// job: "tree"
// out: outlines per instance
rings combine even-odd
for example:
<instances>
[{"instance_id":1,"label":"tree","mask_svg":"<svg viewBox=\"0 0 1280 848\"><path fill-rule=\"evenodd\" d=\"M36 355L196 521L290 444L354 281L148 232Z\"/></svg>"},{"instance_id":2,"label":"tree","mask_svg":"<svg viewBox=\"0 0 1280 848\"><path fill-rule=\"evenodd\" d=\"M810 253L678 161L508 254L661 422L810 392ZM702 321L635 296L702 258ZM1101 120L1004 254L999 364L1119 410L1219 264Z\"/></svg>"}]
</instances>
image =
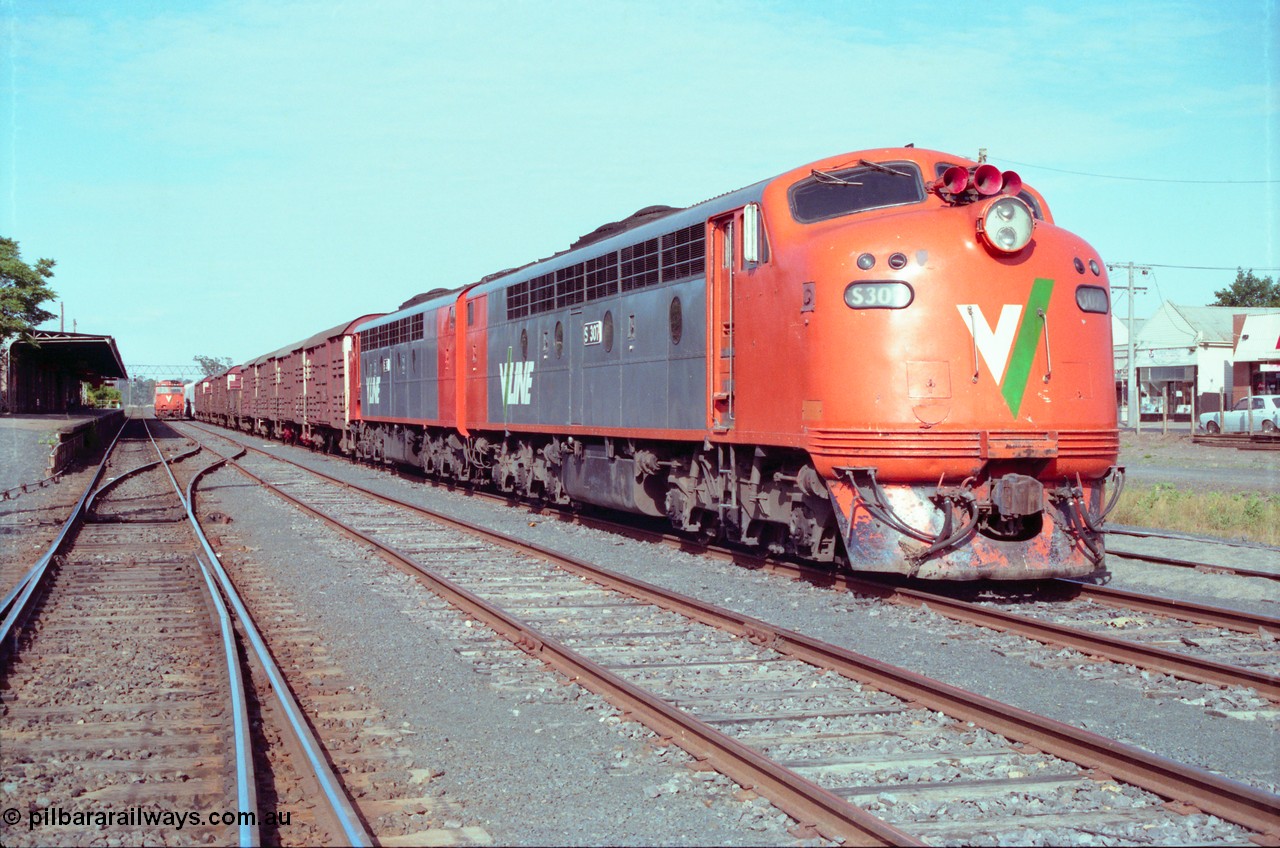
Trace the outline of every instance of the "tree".
<instances>
[{"instance_id":1,"label":"tree","mask_svg":"<svg viewBox=\"0 0 1280 848\"><path fill-rule=\"evenodd\" d=\"M33 268L21 260L18 241L0 236L0 344L13 336L28 339L35 326L54 317L53 313L41 308L41 304L56 297L56 293L44 282L53 276L54 260L45 258L38 260Z\"/></svg>"},{"instance_id":2,"label":"tree","mask_svg":"<svg viewBox=\"0 0 1280 848\"><path fill-rule=\"evenodd\" d=\"M88 388L89 403L96 408L119 408L122 398L121 391L111 384L104 384L100 386Z\"/></svg>"},{"instance_id":3,"label":"tree","mask_svg":"<svg viewBox=\"0 0 1280 848\"><path fill-rule=\"evenodd\" d=\"M202 369L204 376L209 377L220 373L225 370L231 365L232 361L231 357L217 357L197 355L192 358Z\"/></svg>"},{"instance_id":4,"label":"tree","mask_svg":"<svg viewBox=\"0 0 1280 848\"><path fill-rule=\"evenodd\" d=\"M1216 301L1210 306L1247 307L1280 307L1280 283L1274 282L1271 277L1258 278L1251 269L1247 272L1242 269L1238 269L1235 281L1228 287L1215 292Z\"/></svg>"}]
</instances>

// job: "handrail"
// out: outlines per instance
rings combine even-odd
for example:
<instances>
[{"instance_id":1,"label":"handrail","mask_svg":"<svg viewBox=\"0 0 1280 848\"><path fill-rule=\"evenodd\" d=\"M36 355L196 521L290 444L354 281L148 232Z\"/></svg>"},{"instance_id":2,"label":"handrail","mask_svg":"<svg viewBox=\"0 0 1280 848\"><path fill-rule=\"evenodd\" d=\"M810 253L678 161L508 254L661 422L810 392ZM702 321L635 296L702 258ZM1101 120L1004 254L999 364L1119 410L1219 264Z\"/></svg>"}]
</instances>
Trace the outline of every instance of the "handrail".
<instances>
[{"instance_id":1,"label":"handrail","mask_svg":"<svg viewBox=\"0 0 1280 848\"><path fill-rule=\"evenodd\" d=\"M1042 331L1045 344L1046 358L1046 370L1043 378L1043 382L1048 383L1052 375L1052 364L1049 334L1047 322L1047 315L1045 309L1040 308L1036 310L1042 322Z\"/></svg>"}]
</instances>

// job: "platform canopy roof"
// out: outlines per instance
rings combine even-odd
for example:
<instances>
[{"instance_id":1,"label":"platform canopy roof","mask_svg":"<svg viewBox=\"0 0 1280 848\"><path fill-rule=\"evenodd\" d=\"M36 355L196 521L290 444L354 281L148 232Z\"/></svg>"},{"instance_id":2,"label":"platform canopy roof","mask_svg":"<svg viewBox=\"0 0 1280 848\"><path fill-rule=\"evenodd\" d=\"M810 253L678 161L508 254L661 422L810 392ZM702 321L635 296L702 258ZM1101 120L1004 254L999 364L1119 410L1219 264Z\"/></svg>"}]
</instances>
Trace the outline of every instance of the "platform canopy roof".
<instances>
[{"instance_id":1,"label":"platform canopy roof","mask_svg":"<svg viewBox=\"0 0 1280 848\"><path fill-rule=\"evenodd\" d=\"M113 336L37 330L31 333L31 341L15 340L11 346L10 353L28 357L39 357L49 364L58 366L85 380L99 379L103 380L126 379L128 376Z\"/></svg>"}]
</instances>

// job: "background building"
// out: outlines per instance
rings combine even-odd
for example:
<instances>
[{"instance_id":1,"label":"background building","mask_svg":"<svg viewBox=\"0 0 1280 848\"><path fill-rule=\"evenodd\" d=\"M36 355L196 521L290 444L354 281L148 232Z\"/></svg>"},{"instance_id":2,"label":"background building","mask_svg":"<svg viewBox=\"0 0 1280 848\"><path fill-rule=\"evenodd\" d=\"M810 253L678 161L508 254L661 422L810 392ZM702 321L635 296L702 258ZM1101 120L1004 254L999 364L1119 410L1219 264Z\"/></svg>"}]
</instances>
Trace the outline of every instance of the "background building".
<instances>
[{"instance_id":1,"label":"background building","mask_svg":"<svg viewBox=\"0 0 1280 848\"><path fill-rule=\"evenodd\" d=\"M1276 349L1280 326L1280 309L1203 306L1182 306L1165 301L1152 317L1134 325L1135 359L1140 390L1142 420L1184 422L1190 422L1200 413L1217 411L1250 393L1253 386L1276 385L1280 380L1280 350ZM1122 408L1125 403L1125 381L1127 377L1127 339L1122 322L1117 321L1114 343L1117 395ZM1122 412L1120 421L1128 420Z\"/></svg>"},{"instance_id":2,"label":"background building","mask_svg":"<svg viewBox=\"0 0 1280 848\"><path fill-rule=\"evenodd\" d=\"M1236 400L1248 393L1257 394L1280 394L1280 310L1273 310L1258 314L1238 315L1233 323L1237 340L1234 360L1233 383L1236 388Z\"/></svg>"}]
</instances>

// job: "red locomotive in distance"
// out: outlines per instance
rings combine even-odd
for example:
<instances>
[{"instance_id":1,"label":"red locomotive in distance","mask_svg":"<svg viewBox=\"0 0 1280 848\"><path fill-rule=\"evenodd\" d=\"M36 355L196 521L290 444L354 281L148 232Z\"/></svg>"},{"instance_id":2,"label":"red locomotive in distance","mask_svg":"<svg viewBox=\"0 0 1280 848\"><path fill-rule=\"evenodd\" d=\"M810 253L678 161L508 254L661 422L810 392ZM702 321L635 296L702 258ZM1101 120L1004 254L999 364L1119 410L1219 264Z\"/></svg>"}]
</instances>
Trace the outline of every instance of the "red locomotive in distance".
<instances>
[{"instance_id":1,"label":"red locomotive in distance","mask_svg":"<svg viewBox=\"0 0 1280 848\"><path fill-rule=\"evenodd\" d=\"M824 159L683 210L653 206L580 238L566 251L460 288L431 290L385 315L356 318L203 382L196 393L197 418L337 450L369 461L416 466L431 475L561 504L585 503L664 518L685 532L862 570L936 579L1018 579L1090 575L1105 567L1101 525L1119 487L1105 497L1118 452L1108 279L1096 250L1056 224L1043 197L1010 172L943 152L903 147L867 150Z\"/></svg>"},{"instance_id":2,"label":"red locomotive in distance","mask_svg":"<svg viewBox=\"0 0 1280 848\"><path fill-rule=\"evenodd\" d=\"M184 394L184 384L177 380L163 380L155 382L154 409L155 417L159 419L182 419L187 417Z\"/></svg>"}]
</instances>

